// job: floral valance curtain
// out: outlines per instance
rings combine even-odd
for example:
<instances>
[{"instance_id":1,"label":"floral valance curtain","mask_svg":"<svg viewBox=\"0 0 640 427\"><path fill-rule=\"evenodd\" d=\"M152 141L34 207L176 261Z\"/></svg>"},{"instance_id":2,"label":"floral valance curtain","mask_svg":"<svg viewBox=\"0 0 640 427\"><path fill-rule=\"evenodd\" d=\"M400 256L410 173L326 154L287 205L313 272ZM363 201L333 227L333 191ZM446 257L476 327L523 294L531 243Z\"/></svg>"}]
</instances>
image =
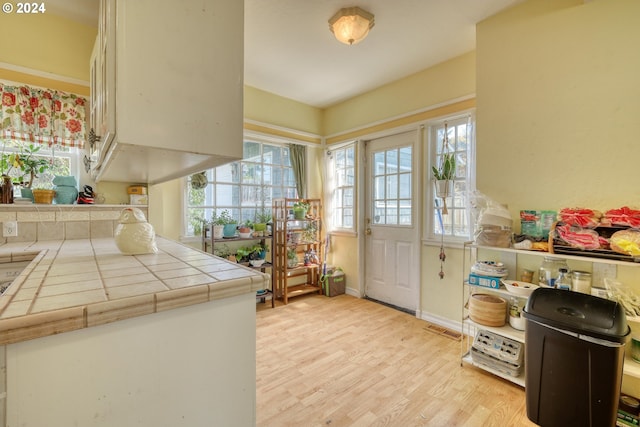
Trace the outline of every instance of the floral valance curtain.
<instances>
[{"instance_id":1,"label":"floral valance curtain","mask_svg":"<svg viewBox=\"0 0 640 427\"><path fill-rule=\"evenodd\" d=\"M0 83L0 93L2 101L0 112L0 138L43 144L50 146L62 146L83 148L86 136L85 106L86 99L77 95L54 90L42 89L25 86L12 86Z\"/></svg>"}]
</instances>

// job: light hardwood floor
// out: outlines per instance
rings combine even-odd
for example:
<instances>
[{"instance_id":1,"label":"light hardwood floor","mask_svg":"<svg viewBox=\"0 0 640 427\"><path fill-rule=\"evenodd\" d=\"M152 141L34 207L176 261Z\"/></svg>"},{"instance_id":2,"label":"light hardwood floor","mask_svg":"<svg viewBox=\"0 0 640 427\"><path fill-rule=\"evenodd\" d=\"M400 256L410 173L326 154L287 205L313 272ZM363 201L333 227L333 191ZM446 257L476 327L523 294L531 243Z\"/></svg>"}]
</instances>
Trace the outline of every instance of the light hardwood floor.
<instances>
[{"instance_id":1,"label":"light hardwood floor","mask_svg":"<svg viewBox=\"0 0 640 427\"><path fill-rule=\"evenodd\" d=\"M295 298L287 305L258 304L257 319L257 427L363 426L396 426L400 427L423 426L445 427L458 426L536 426L526 418L524 389L471 366L460 366L460 342L431 330L428 323L413 316L373 302L345 295L330 298L316 295Z\"/></svg>"}]
</instances>

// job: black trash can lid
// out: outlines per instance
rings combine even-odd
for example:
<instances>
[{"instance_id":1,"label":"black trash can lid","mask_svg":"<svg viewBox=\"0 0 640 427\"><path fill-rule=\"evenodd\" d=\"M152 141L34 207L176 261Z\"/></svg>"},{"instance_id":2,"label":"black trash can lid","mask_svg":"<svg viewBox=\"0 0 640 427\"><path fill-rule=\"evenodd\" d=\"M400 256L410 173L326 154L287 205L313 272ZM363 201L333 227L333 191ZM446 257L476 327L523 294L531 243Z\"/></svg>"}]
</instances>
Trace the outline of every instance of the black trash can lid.
<instances>
[{"instance_id":1,"label":"black trash can lid","mask_svg":"<svg viewBox=\"0 0 640 427\"><path fill-rule=\"evenodd\" d=\"M617 302L581 293L551 288L538 288L531 294L523 311L523 316L527 319L551 327L561 329L596 338L623 343L630 332L623 307Z\"/></svg>"}]
</instances>

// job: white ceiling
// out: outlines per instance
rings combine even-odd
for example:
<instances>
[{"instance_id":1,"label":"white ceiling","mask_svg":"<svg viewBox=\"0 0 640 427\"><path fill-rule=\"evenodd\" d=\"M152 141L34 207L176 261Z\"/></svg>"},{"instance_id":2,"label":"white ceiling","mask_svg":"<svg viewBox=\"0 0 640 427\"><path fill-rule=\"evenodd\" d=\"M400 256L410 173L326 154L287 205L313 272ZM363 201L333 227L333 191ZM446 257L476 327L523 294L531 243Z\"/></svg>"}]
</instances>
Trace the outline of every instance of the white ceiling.
<instances>
[{"instance_id":1,"label":"white ceiling","mask_svg":"<svg viewBox=\"0 0 640 427\"><path fill-rule=\"evenodd\" d=\"M475 24L491 15L524 0L245 0L245 83L256 88L317 107L325 107L412 74L475 48ZM357 45L349 46L338 42L328 28L328 19L341 7L359 6L375 15L375 25L366 39ZM76 20L96 25L98 0L47 0L48 12L63 15Z\"/></svg>"}]
</instances>

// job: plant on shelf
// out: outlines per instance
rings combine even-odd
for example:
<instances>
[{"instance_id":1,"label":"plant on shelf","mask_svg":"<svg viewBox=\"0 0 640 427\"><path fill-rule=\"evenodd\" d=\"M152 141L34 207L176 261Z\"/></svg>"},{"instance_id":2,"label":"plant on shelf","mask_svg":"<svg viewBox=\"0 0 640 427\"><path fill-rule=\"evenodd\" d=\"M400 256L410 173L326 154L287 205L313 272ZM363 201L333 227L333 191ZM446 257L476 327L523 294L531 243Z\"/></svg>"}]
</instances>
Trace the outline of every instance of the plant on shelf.
<instances>
[{"instance_id":1,"label":"plant on shelf","mask_svg":"<svg viewBox=\"0 0 640 427\"><path fill-rule=\"evenodd\" d=\"M243 234L247 234L251 233L251 229L253 228L253 224L251 221L247 220L238 226L238 232Z\"/></svg>"},{"instance_id":2,"label":"plant on shelf","mask_svg":"<svg viewBox=\"0 0 640 427\"><path fill-rule=\"evenodd\" d=\"M214 211L210 220L206 221L207 225L211 225L213 232L213 238L215 239L219 239L223 238L224 225L218 216Z\"/></svg>"},{"instance_id":3,"label":"plant on shelf","mask_svg":"<svg viewBox=\"0 0 640 427\"><path fill-rule=\"evenodd\" d=\"M294 268L297 266L298 262L298 256L295 247L290 247L288 248L287 249L287 264L288 268Z\"/></svg>"},{"instance_id":4,"label":"plant on shelf","mask_svg":"<svg viewBox=\"0 0 640 427\"><path fill-rule=\"evenodd\" d=\"M261 210L257 211L255 215L254 230L257 233L255 234L260 236L265 235L268 222L271 222L271 213L263 207Z\"/></svg>"},{"instance_id":5,"label":"plant on shelf","mask_svg":"<svg viewBox=\"0 0 640 427\"><path fill-rule=\"evenodd\" d=\"M316 239L317 228L317 224L316 221L311 221L306 224L306 226L302 234L302 240L305 242L314 242Z\"/></svg>"},{"instance_id":6,"label":"plant on shelf","mask_svg":"<svg viewBox=\"0 0 640 427\"><path fill-rule=\"evenodd\" d=\"M234 237L235 235L237 224L237 220L231 216L230 212L225 209L220 214L216 216L215 224L222 225L224 226L223 233L223 237Z\"/></svg>"},{"instance_id":7,"label":"plant on shelf","mask_svg":"<svg viewBox=\"0 0 640 427\"><path fill-rule=\"evenodd\" d=\"M213 220L215 225L216 224L222 225L233 224L237 224L237 220L232 217L230 213L227 209L225 209L219 214L221 215L214 215L215 219Z\"/></svg>"},{"instance_id":8,"label":"plant on shelf","mask_svg":"<svg viewBox=\"0 0 640 427\"><path fill-rule=\"evenodd\" d=\"M238 262L247 262L255 260L264 260L268 251L268 246L262 243L258 243L252 246L247 246L239 247L236 251L236 257Z\"/></svg>"},{"instance_id":9,"label":"plant on shelf","mask_svg":"<svg viewBox=\"0 0 640 427\"><path fill-rule=\"evenodd\" d=\"M294 218L297 219L303 219L305 218L310 206L308 202L302 201L298 201L293 204L293 208Z\"/></svg>"},{"instance_id":10,"label":"plant on shelf","mask_svg":"<svg viewBox=\"0 0 640 427\"><path fill-rule=\"evenodd\" d=\"M227 259L232 255L232 253L230 249L226 244L221 244L223 245L217 245L214 249L214 255L215 255L222 258Z\"/></svg>"}]
</instances>

